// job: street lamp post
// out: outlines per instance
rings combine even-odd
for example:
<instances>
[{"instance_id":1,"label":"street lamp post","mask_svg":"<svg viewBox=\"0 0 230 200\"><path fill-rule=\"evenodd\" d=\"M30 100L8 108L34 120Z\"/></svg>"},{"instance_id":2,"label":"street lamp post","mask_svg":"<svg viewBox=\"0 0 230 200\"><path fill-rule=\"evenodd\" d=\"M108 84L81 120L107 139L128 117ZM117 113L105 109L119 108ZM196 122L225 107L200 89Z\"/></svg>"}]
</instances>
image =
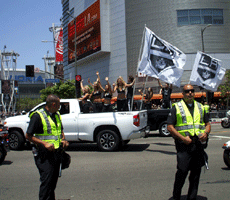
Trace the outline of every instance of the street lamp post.
<instances>
[{"instance_id":1,"label":"street lamp post","mask_svg":"<svg viewBox=\"0 0 230 200\"><path fill-rule=\"evenodd\" d=\"M47 63L50 69L50 73L52 71L54 71L54 67L56 64L56 56L55 47L54 50L54 57L48 56L49 51L47 51L47 56L44 55L44 56L43 60L44 58L45 67L45 71L47 71ZM55 40L51 41L43 40L41 42L47 43L49 42L54 43L54 48L56 43L56 42ZM45 77L47 77L47 74L45 74ZM51 77L52 76L48 77L51 78Z\"/></svg>"},{"instance_id":2,"label":"street lamp post","mask_svg":"<svg viewBox=\"0 0 230 200\"><path fill-rule=\"evenodd\" d=\"M53 39L54 43L53 41L54 47L54 51L55 63L56 65L56 52L55 39L55 33L57 26L56 28L54 23L52 23L52 27L49 28L49 31L53 33Z\"/></svg>"},{"instance_id":3,"label":"street lamp post","mask_svg":"<svg viewBox=\"0 0 230 200\"><path fill-rule=\"evenodd\" d=\"M213 25L211 24L206 25L204 28L201 28L201 33L202 47L202 52L204 52L205 51L204 46L204 40L203 36L205 29ZM206 89L206 101L209 105L208 98L208 92Z\"/></svg>"},{"instance_id":4,"label":"street lamp post","mask_svg":"<svg viewBox=\"0 0 230 200\"><path fill-rule=\"evenodd\" d=\"M71 15L69 11L67 11L67 13L70 17L74 19L75 32L74 39L74 46L75 60L75 73L77 76L77 50L76 35L76 18L75 18Z\"/></svg>"},{"instance_id":5,"label":"street lamp post","mask_svg":"<svg viewBox=\"0 0 230 200\"><path fill-rule=\"evenodd\" d=\"M77 45L76 36L77 38L76 33L76 18L75 18L71 15L69 11L67 11L67 13L70 17L74 19L75 34L74 37L74 46L75 60L74 67L75 65L75 75L77 75ZM80 92L76 90L76 97L79 98L80 96Z\"/></svg>"},{"instance_id":6,"label":"street lamp post","mask_svg":"<svg viewBox=\"0 0 230 200\"><path fill-rule=\"evenodd\" d=\"M203 34L206 28L210 27L211 26L213 25L211 24L209 24L203 28L201 28L201 33L202 47L202 52L206 51L204 49L204 43Z\"/></svg>"},{"instance_id":7,"label":"street lamp post","mask_svg":"<svg viewBox=\"0 0 230 200\"><path fill-rule=\"evenodd\" d=\"M49 31L53 33L53 37L54 51L55 63L56 65L56 45L57 41L55 39L56 29L60 29L61 26L59 25L60 26L55 26L54 22L53 24L52 22L52 27L49 28Z\"/></svg>"}]
</instances>

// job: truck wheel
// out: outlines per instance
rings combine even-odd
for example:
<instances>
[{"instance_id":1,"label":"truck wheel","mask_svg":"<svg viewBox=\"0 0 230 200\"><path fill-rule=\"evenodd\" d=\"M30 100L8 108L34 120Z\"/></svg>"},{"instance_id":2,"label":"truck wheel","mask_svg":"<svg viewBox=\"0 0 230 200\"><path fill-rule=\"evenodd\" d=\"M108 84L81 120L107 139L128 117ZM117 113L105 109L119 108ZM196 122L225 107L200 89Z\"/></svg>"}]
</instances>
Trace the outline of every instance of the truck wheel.
<instances>
[{"instance_id":1,"label":"truck wheel","mask_svg":"<svg viewBox=\"0 0 230 200\"><path fill-rule=\"evenodd\" d=\"M119 146L120 140L119 136L116 133L116 132L109 130L102 130L104 131L100 131L97 136L97 144L100 150L105 151L113 151L117 150Z\"/></svg>"},{"instance_id":2,"label":"truck wheel","mask_svg":"<svg viewBox=\"0 0 230 200\"><path fill-rule=\"evenodd\" d=\"M167 129L167 122L165 121L161 123L159 127L159 133L160 135L165 137L170 136L170 133Z\"/></svg>"},{"instance_id":3,"label":"truck wheel","mask_svg":"<svg viewBox=\"0 0 230 200\"><path fill-rule=\"evenodd\" d=\"M223 156L224 162L229 169L230 167L230 150L229 149L225 149L227 150L224 150Z\"/></svg>"},{"instance_id":4,"label":"truck wheel","mask_svg":"<svg viewBox=\"0 0 230 200\"><path fill-rule=\"evenodd\" d=\"M13 132L9 132L9 145L11 150L20 150L24 144L24 139L22 135L17 131L11 131Z\"/></svg>"}]
</instances>

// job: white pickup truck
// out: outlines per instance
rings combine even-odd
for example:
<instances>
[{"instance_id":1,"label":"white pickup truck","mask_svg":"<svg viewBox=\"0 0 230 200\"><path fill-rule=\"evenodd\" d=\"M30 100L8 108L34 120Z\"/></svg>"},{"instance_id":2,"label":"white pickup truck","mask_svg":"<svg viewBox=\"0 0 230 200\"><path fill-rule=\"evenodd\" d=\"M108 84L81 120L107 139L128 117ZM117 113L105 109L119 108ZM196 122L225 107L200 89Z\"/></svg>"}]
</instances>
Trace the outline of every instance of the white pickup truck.
<instances>
[{"instance_id":1,"label":"white pickup truck","mask_svg":"<svg viewBox=\"0 0 230 200\"><path fill-rule=\"evenodd\" d=\"M149 127L147 125L147 110L138 111L116 112L92 113L82 113L80 107L78 99L61 99L61 107L60 111L66 139L70 142L96 142L100 150L107 151L112 151L118 149L119 146L123 144L127 144L131 139L135 139L148 136L149 131ZM25 136L30 119L29 114L34 111L43 107L46 103L42 103L37 106L33 108L30 112L25 115L16 116L7 118L4 122L5 125L9 127L9 138L10 148L13 150L17 150L22 148L26 142Z\"/></svg>"}]
</instances>

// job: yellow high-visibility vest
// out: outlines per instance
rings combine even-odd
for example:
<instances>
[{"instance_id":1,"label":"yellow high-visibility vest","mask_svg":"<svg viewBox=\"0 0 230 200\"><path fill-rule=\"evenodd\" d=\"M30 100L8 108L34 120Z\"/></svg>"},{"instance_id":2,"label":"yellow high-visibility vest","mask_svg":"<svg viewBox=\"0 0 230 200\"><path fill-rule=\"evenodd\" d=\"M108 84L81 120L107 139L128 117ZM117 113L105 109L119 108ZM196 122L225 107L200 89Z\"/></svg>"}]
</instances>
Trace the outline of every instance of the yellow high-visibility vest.
<instances>
[{"instance_id":1,"label":"yellow high-visibility vest","mask_svg":"<svg viewBox=\"0 0 230 200\"><path fill-rule=\"evenodd\" d=\"M204 106L198 102L194 100L194 109L193 118L187 106L183 100L181 100L181 101L174 104L176 109L177 125L176 123L175 128L181 135L186 136L192 136L197 135L197 137L200 133L204 133L205 129L205 124L203 120L204 114Z\"/></svg>"},{"instance_id":2,"label":"yellow high-visibility vest","mask_svg":"<svg viewBox=\"0 0 230 200\"><path fill-rule=\"evenodd\" d=\"M61 116L59 112L58 111L56 115L55 113L56 123L57 121L57 127L54 121L51 118L45 111L43 108L41 109L31 113L30 115L30 119L34 113L38 113L41 119L43 126L43 134L39 134L35 133L34 136L44 141L49 143L54 144L54 148L57 149L60 147L60 144L62 140L62 137L61 132L62 134L61 127Z\"/></svg>"},{"instance_id":3,"label":"yellow high-visibility vest","mask_svg":"<svg viewBox=\"0 0 230 200\"><path fill-rule=\"evenodd\" d=\"M205 112L208 114L210 111L210 106L208 105L204 105Z\"/></svg>"}]
</instances>

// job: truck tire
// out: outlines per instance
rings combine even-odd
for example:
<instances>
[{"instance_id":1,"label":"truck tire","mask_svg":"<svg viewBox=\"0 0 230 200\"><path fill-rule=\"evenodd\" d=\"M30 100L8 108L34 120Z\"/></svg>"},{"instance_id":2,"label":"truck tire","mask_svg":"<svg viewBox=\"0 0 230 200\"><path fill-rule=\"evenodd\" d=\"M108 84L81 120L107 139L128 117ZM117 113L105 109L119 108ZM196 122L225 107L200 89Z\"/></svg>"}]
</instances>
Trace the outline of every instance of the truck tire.
<instances>
[{"instance_id":1,"label":"truck tire","mask_svg":"<svg viewBox=\"0 0 230 200\"><path fill-rule=\"evenodd\" d=\"M163 122L159 125L159 134L164 137L166 137L170 136L170 133L167 129L167 122L165 121Z\"/></svg>"},{"instance_id":2,"label":"truck tire","mask_svg":"<svg viewBox=\"0 0 230 200\"><path fill-rule=\"evenodd\" d=\"M23 147L24 143L25 142L23 136L19 133L21 132L16 131L13 131L9 132L9 145L11 150L19 150Z\"/></svg>"},{"instance_id":3,"label":"truck tire","mask_svg":"<svg viewBox=\"0 0 230 200\"><path fill-rule=\"evenodd\" d=\"M99 132L96 139L97 143L98 146L100 150L105 151L114 151L118 149L120 143L120 139L116 132L115 132L111 130L104 130Z\"/></svg>"},{"instance_id":4,"label":"truck tire","mask_svg":"<svg viewBox=\"0 0 230 200\"><path fill-rule=\"evenodd\" d=\"M230 167L230 150L229 149L225 149L227 150L224 150L223 156L224 162L229 169Z\"/></svg>"}]
</instances>

